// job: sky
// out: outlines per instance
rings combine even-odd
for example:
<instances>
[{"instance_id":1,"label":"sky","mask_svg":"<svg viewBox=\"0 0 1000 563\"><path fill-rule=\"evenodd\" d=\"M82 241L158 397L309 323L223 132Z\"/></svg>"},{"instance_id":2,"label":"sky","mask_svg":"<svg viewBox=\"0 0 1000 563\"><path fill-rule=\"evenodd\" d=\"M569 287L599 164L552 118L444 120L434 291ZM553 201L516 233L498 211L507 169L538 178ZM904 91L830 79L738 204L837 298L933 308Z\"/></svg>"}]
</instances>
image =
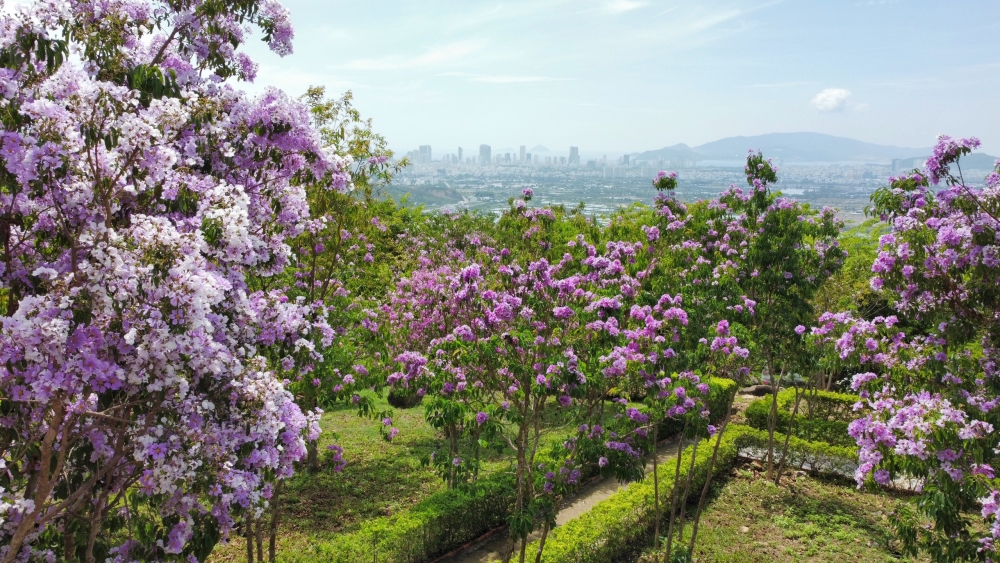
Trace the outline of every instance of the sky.
<instances>
[{"instance_id":1,"label":"sky","mask_svg":"<svg viewBox=\"0 0 1000 563\"><path fill-rule=\"evenodd\" d=\"M431 144L435 157L464 148L465 155L475 155L483 142L496 150L542 145L560 154L572 145L585 154L642 151L683 143L693 146L725 137L780 132L813 131L896 146L927 147L938 134L980 137L985 152L1000 156L1000 0L771 0L493 0L284 0L296 27L295 54L280 59L255 40L247 49L261 67L251 92L275 85L296 96L312 85L325 85L332 96L351 89L357 106L398 153Z\"/></svg>"}]
</instances>

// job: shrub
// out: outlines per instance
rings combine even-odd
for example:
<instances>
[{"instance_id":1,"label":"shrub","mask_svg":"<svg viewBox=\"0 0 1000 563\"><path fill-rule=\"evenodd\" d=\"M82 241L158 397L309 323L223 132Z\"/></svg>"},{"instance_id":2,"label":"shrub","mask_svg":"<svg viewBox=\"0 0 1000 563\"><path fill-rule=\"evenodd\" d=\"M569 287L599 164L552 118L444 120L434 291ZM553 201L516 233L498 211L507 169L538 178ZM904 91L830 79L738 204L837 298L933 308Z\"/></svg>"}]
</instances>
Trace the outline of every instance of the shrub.
<instances>
[{"instance_id":1,"label":"shrub","mask_svg":"<svg viewBox=\"0 0 1000 563\"><path fill-rule=\"evenodd\" d=\"M649 544L652 536L654 509L652 479L646 479L618 492L594 507L587 513L552 530L547 539L542 559L543 563L601 563L637 557ZM857 450L791 437L789 445L789 467L812 469L818 472L841 472L846 469L852 473ZM733 465L740 453L767 445L767 433L760 430L740 425L733 425L723 434L715 467L716 474L725 471ZM713 448L703 447L698 450L695 462L692 486L695 490L704 483ZM672 463L662 465L659 469L661 507L669 502L674 479ZM689 447L683 452L681 477L686 479L693 448ZM537 552L537 543L528 546L528 553ZM783 440L785 436L776 434L777 439Z\"/></svg>"},{"instance_id":2,"label":"shrub","mask_svg":"<svg viewBox=\"0 0 1000 563\"><path fill-rule=\"evenodd\" d=\"M414 563L427 560L461 545L504 523L513 506L515 489L513 475L505 473L484 477L474 486L444 490L430 496L411 509L392 516L366 521L357 532L339 536L331 542L316 544L311 552L282 552L283 560L292 562L321 560L333 563L356 563L372 561L375 556L380 563Z\"/></svg>"},{"instance_id":3,"label":"shrub","mask_svg":"<svg viewBox=\"0 0 1000 563\"><path fill-rule=\"evenodd\" d=\"M458 547L504 524L513 507L515 495L515 482L512 474L504 472L481 477L474 486L444 490L433 494L410 509L395 515L366 521L357 531L339 536L331 542L316 544L311 552L282 552L282 560L290 562L323 560L333 563L359 563L371 561L374 555L380 563L414 563L428 560ZM721 419L737 386L735 382L729 379L713 378L709 381L711 392L709 400L713 421ZM662 436L669 436L680 432L680 427L668 419L661 427ZM592 465L583 467L581 482L597 474L598 468ZM547 453L540 452L535 462L555 465L559 461L548 458ZM648 485L652 491L652 481L636 485Z\"/></svg>"},{"instance_id":4,"label":"shrub","mask_svg":"<svg viewBox=\"0 0 1000 563\"><path fill-rule=\"evenodd\" d=\"M792 435L806 440L826 442L830 444L849 447L854 445L854 441L847 433L848 426L854 417L852 407L860 398L854 395L822 391L804 391L792 429ZM748 426L766 431L771 408L771 397L766 397L752 402L745 412ZM786 389L778 394L778 416L776 430L783 432L787 431L795 400L795 389Z\"/></svg>"}]
</instances>

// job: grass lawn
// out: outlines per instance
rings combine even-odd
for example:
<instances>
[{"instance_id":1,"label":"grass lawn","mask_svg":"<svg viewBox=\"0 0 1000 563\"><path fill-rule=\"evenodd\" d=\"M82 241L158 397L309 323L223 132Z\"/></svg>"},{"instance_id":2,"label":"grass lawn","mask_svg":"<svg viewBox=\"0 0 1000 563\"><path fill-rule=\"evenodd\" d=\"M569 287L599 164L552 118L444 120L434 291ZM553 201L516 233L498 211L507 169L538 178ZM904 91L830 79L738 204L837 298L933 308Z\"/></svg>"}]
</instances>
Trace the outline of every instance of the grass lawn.
<instances>
[{"instance_id":1,"label":"grass lawn","mask_svg":"<svg viewBox=\"0 0 1000 563\"><path fill-rule=\"evenodd\" d=\"M852 482L828 480L805 476L785 477L780 488L765 479L751 465L741 465L727 480L717 483L720 488L702 516L694 559L699 563L817 562L832 563L871 563L910 561L898 555L890 521L893 511L906 497L885 492L857 491ZM651 563L656 559L648 553L639 561ZM688 538L691 527L686 525Z\"/></svg>"},{"instance_id":2,"label":"grass lawn","mask_svg":"<svg viewBox=\"0 0 1000 563\"><path fill-rule=\"evenodd\" d=\"M394 409L393 425L403 430L390 444L382 439L379 430L379 422L358 417L353 407L341 406L325 412L321 421L323 432L320 441L321 470L314 474L300 473L287 482L282 500L282 517L278 534L277 561L313 552L316 545L331 540L338 534L354 531L365 520L391 515L410 508L428 496L444 488L444 482L429 468L421 465L420 458L443 446L432 427L424 419L424 408ZM555 409L543 423L544 430L540 450L561 441L570 430L566 413ZM216 546L209 563L237 563L247 560L243 537L232 537L229 544ZM514 458L510 449L483 461L481 475L508 469ZM326 447L330 444L341 445L348 464L340 474L332 470ZM385 400L380 400L378 408L386 407Z\"/></svg>"},{"instance_id":3,"label":"grass lawn","mask_svg":"<svg viewBox=\"0 0 1000 563\"><path fill-rule=\"evenodd\" d=\"M279 560L283 552L308 550L309 546L340 533L353 530L364 520L392 514L408 508L443 487L443 483L430 468L420 466L420 457L436 449L435 431L424 420L424 409L419 406L411 409L395 409L394 425L404 430L391 444L381 438L378 421L359 418L352 407L338 407L324 413L321 424L324 431L320 441L321 470L314 474L298 474L287 483L283 500L283 513L277 548ZM210 558L213 563L245 561L246 553L242 538L234 538L229 545L219 545ZM328 461L326 446L335 443L343 447L348 464L341 474L333 471Z\"/></svg>"}]
</instances>

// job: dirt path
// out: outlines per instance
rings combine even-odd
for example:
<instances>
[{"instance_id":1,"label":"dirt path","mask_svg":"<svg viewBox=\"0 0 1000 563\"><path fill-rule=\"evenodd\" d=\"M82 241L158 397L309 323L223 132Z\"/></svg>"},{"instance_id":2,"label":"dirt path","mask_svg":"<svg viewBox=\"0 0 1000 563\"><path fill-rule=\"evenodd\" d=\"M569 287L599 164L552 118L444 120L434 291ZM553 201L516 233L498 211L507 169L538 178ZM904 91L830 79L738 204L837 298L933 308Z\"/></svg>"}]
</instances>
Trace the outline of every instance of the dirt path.
<instances>
[{"instance_id":1,"label":"dirt path","mask_svg":"<svg viewBox=\"0 0 1000 563\"><path fill-rule=\"evenodd\" d=\"M598 503L606 499L621 489L629 487L627 483L620 483L612 479L601 478L584 485L573 495L565 499L556 517L557 527L587 512ZM458 553L437 561L434 563L487 563L500 559L508 538L506 533L497 533L483 541L472 545ZM662 465L675 457L678 443L676 438L660 443L657 449L657 463ZM540 531L536 531L529 538L529 543L541 537ZM651 473L653 465L649 463L646 468L647 475ZM535 554L531 554L532 561Z\"/></svg>"}]
</instances>

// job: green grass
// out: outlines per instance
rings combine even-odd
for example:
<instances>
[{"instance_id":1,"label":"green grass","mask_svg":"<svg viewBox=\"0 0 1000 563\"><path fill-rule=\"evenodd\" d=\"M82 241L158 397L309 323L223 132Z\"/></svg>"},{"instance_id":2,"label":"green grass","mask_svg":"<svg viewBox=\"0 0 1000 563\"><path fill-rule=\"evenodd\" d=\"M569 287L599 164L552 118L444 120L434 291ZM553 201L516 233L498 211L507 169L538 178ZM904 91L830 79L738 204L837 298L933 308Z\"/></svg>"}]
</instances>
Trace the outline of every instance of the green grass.
<instances>
[{"instance_id":1,"label":"green grass","mask_svg":"<svg viewBox=\"0 0 1000 563\"><path fill-rule=\"evenodd\" d=\"M895 509L906 498L891 493L859 491L849 482L803 476L786 478L778 488L752 470L752 466L744 465L733 471L730 478L717 484L716 496L703 514L694 556L699 563L754 563L764 561L782 563L816 562L833 563L887 562L912 561L898 556L890 519ZM648 553L639 561L646 563L654 561L652 554ZM691 527L686 525L688 538Z\"/></svg>"},{"instance_id":2,"label":"green grass","mask_svg":"<svg viewBox=\"0 0 1000 563\"><path fill-rule=\"evenodd\" d=\"M278 551L299 550L340 533L356 529L364 520L393 514L411 507L430 494L442 489L443 483L431 469L420 465L420 458L437 448L435 430L424 421L423 407L394 411L394 425L405 430L391 444L382 439L379 432L379 422L357 417L355 409L345 406L334 408L324 414L321 421L323 432L320 441L321 469L315 474L298 474L287 483L282 506L283 513L278 536ZM216 563L245 560L245 548L241 538L234 538L229 545L218 545L210 559ZM341 473L334 472L329 462L326 448L330 443L342 446L348 463Z\"/></svg>"},{"instance_id":3,"label":"green grass","mask_svg":"<svg viewBox=\"0 0 1000 563\"><path fill-rule=\"evenodd\" d=\"M318 544L329 542L339 534L356 531L364 521L407 510L445 486L432 469L421 465L420 459L443 446L435 431L424 419L424 407L420 405L409 409L394 409L393 425L403 430L392 443L386 442L379 433L380 422L358 417L353 407L341 406L326 411L321 420L323 433L320 439L321 470L312 474L300 473L287 482L282 501L282 516L279 528L277 550L279 560L286 554L310 552ZM568 413L555 409L544 418L540 452L562 440L571 427L567 425ZM229 544L217 546L210 557L211 563L245 562L245 544L242 537L232 537ZM510 449L483 460L481 476L508 469L513 459ZM332 470L326 447L331 444L341 445L348 464L340 474ZM377 409L388 408L384 399L378 399Z\"/></svg>"}]
</instances>

